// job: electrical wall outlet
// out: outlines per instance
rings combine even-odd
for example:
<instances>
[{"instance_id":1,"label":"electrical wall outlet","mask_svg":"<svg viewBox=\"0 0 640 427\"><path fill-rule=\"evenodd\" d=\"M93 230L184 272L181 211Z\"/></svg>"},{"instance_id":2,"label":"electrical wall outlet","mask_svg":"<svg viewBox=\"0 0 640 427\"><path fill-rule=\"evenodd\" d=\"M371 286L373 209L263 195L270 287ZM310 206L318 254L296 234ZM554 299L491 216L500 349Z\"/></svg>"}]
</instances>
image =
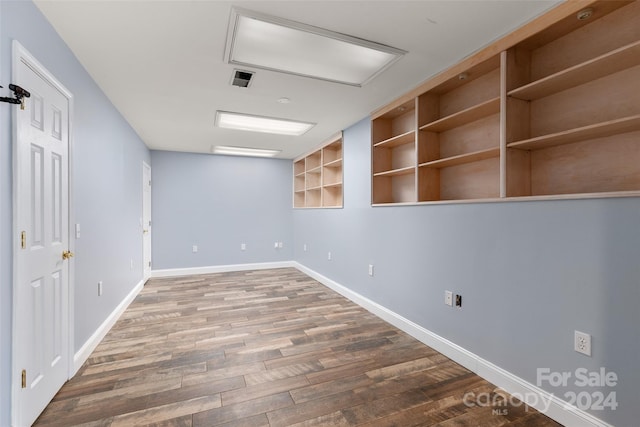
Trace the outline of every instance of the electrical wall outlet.
<instances>
[{"instance_id":1,"label":"electrical wall outlet","mask_svg":"<svg viewBox=\"0 0 640 427\"><path fill-rule=\"evenodd\" d=\"M306 252L307 250L307 244L305 244L307 243L303 244L303 251Z\"/></svg>"},{"instance_id":2,"label":"electrical wall outlet","mask_svg":"<svg viewBox=\"0 0 640 427\"><path fill-rule=\"evenodd\" d=\"M197 245L193 245L192 248L192 253L197 253L198 251L198 247Z\"/></svg>"},{"instance_id":3,"label":"electrical wall outlet","mask_svg":"<svg viewBox=\"0 0 640 427\"><path fill-rule=\"evenodd\" d=\"M574 349L575 351L586 355L591 356L591 335L576 330L574 333Z\"/></svg>"},{"instance_id":4,"label":"electrical wall outlet","mask_svg":"<svg viewBox=\"0 0 640 427\"><path fill-rule=\"evenodd\" d=\"M245 251L246 249L246 245L245 243L241 243L240 247L241 251Z\"/></svg>"},{"instance_id":5,"label":"electrical wall outlet","mask_svg":"<svg viewBox=\"0 0 640 427\"><path fill-rule=\"evenodd\" d=\"M98 283L98 296L102 296L103 292L103 283L104 282L100 281Z\"/></svg>"},{"instance_id":6,"label":"electrical wall outlet","mask_svg":"<svg viewBox=\"0 0 640 427\"><path fill-rule=\"evenodd\" d=\"M274 248L277 249L278 249L279 245L278 247L278 242L274 242Z\"/></svg>"},{"instance_id":7,"label":"electrical wall outlet","mask_svg":"<svg viewBox=\"0 0 640 427\"><path fill-rule=\"evenodd\" d=\"M445 304L449 306L453 306L453 295L451 291L445 291Z\"/></svg>"},{"instance_id":8,"label":"electrical wall outlet","mask_svg":"<svg viewBox=\"0 0 640 427\"><path fill-rule=\"evenodd\" d=\"M369 276L374 276L374 266L373 264L369 264L368 268L368 272Z\"/></svg>"},{"instance_id":9,"label":"electrical wall outlet","mask_svg":"<svg viewBox=\"0 0 640 427\"><path fill-rule=\"evenodd\" d=\"M283 248L283 242L278 242L278 248L281 249Z\"/></svg>"},{"instance_id":10,"label":"electrical wall outlet","mask_svg":"<svg viewBox=\"0 0 640 427\"><path fill-rule=\"evenodd\" d=\"M456 294L455 297L455 306L461 308L462 304L462 296L458 294Z\"/></svg>"},{"instance_id":11,"label":"electrical wall outlet","mask_svg":"<svg viewBox=\"0 0 640 427\"><path fill-rule=\"evenodd\" d=\"M332 259L332 255L331 252L328 252L327 259L330 260Z\"/></svg>"}]
</instances>

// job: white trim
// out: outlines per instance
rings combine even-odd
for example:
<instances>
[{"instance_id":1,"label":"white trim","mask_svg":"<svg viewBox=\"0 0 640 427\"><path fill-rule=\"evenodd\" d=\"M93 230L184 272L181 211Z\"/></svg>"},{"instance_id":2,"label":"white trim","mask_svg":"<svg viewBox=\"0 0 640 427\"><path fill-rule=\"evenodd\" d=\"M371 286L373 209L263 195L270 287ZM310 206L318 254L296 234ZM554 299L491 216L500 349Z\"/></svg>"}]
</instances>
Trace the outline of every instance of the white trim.
<instances>
[{"instance_id":1,"label":"white trim","mask_svg":"<svg viewBox=\"0 0 640 427\"><path fill-rule=\"evenodd\" d=\"M569 404L556 396L541 389L537 386L481 358L476 356L478 361L476 374L490 382L498 386L509 393L532 398L526 403L530 406L533 407L559 423L566 426L613 427L612 425L601 420L587 412Z\"/></svg>"},{"instance_id":2,"label":"white trim","mask_svg":"<svg viewBox=\"0 0 640 427\"><path fill-rule=\"evenodd\" d=\"M102 340L143 288L144 286L145 280L141 280L120 303L97 329L92 335L73 356L73 374L74 376Z\"/></svg>"},{"instance_id":3,"label":"white trim","mask_svg":"<svg viewBox=\"0 0 640 427\"><path fill-rule=\"evenodd\" d=\"M299 263L294 261L294 267L326 286L335 291L384 320L429 346L507 392L516 395L533 397L527 403L547 416L564 425L598 427L612 427L611 425L584 411L575 407L519 377L497 366L475 354L405 318L394 312Z\"/></svg>"},{"instance_id":4,"label":"white trim","mask_svg":"<svg viewBox=\"0 0 640 427\"><path fill-rule=\"evenodd\" d=\"M149 268L149 272L150 273L146 274L146 266L144 265L145 259L144 231L145 227L144 220L145 222L144 209L144 193L146 185L145 180L145 168L148 168L149 172L149 180L151 180L151 168L150 164L143 160L142 162L143 166L142 170L143 174L142 205L142 230L143 234L142 243L142 260L143 264L142 268L143 276L143 281L148 280L152 276L151 265ZM149 251L149 262L151 262L152 256L152 248L150 244ZM149 210L149 217L151 218L152 210L151 212L152 206L150 203ZM152 229L153 228L149 227L149 233L152 234ZM149 197L152 198L152 195Z\"/></svg>"},{"instance_id":5,"label":"white trim","mask_svg":"<svg viewBox=\"0 0 640 427\"><path fill-rule=\"evenodd\" d=\"M69 251L75 253L76 240L75 225L76 218L75 211L74 183L75 171L73 158L75 153L73 133L74 105L74 99L72 94L68 100L69 104L68 121L68 157L67 161L68 171L68 224L69 240L68 238ZM69 335L68 339L69 345L69 355L73 354L75 347L75 285L75 273L76 263L75 258L69 258L69 285L68 292L69 300L68 304L69 310L68 316L69 326ZM75 373L73 370L73 363L69 360L68 367L68 379L72 378Z\"/></svg>"},{"instance_id":6,"label":"white trim","mask_svg":"<svg viewBox=\"0 0 640 427\"><path fill-rule=\"evenodd\" d=\"M282 262L269 262L261 263L239 264L212 266L185 268L166 269L156 270L152 270L151 276L152 278L181 276L229 272L237 271L260 270L282 268L296 268L296 263L292 261L284 261Z\"/></svg>"}]
</instances>

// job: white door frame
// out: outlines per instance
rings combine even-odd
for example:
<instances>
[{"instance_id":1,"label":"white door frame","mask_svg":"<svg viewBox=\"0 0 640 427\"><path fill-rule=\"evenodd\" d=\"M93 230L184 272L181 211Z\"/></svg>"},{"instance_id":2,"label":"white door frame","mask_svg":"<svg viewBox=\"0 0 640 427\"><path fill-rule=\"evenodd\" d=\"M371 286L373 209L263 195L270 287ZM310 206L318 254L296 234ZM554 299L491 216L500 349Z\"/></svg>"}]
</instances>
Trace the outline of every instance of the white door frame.
<instances>
[{"instance_id":1,"label":"white door frame","mask_svg":"<svg viewBox=\"0 0 640 427\"><path fill-rule=\"evenodd\" d=\"M18 67L21 62L26 64L42 78L62 93L67 99L69 103L68 128L69 141L68 152L68 218L69 222L68 233L68 243L70 252L75 252L75 240L72 231L75 218L73 191L73 133L72 129L74 105L73 95L32 55L16 40L12 41L12 75L14 80L18 73ZM12 290L13 294L12 313L12 339L11 354L12 358L11 387L11 417L13 425L17 425L16 412L12 409L18 407L16 403L20 397L19 391L21 386L20 366L15 356L16 349L15 340L18 328L16 324L17 290L19 283L16 276L18 270L17 261L17 256L20 246L17 210L18 206L17 169L18 136L17 131L17 115L14 109L12 115L12 137L13 163L12 167L13 187L12 195L13 215L13 249L12 253L13 269L13 279ZM74 351L74 276L75 264L74 259L70 257L69 262L68 304L68 360L66 361L68 369L68 379L75 374L73 359ZM18 105L13 108L20 108Z\"/></svg>"},{"instance_id":2,"label":"white door frame","mask_svg":"<svg viewBox=\"0 0 640 427\"><path fill-rule=\"evenodd\" d=\"M145 170L149 170L149 180L151 180L151 166L146 161L142 161L142 165L143 191L142 196L143 200L142 207L142 218L143 240L142 248L143 254L142 253L143 269L143 281L148 280L151 276L151 265L147 271L147 266L145 265L145 261L151 262L152 251L151 242L149 243L148 250L148 255L146 252L147 248L143 239L147 238L151 239L152 230L152 226L145 223L145 191L147 183L146 184ZM151 223L151 215L152 211L151 204L150 202L148 208L149 220ZM146 235L145 230L148 230L149 237Z\"/></svg>"}]
</instances>

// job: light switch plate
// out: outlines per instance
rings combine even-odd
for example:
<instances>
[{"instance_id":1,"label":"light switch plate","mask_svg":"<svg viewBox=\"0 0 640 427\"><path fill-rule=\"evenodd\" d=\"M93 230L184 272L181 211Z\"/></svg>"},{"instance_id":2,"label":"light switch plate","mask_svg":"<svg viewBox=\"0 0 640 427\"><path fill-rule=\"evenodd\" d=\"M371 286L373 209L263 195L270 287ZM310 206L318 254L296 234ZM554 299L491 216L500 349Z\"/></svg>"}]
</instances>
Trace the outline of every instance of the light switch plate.
<instances>
[{"instance_id":1,"label":"light switch plate","mask_svg":"<svg viewBox=\"0 0 640 427\"><path fill-rule=\"evenodd\" d=\"M453 306L453 296L452 291L445 291L445 304L449 306Z\"/></svg>"}]
</instances>

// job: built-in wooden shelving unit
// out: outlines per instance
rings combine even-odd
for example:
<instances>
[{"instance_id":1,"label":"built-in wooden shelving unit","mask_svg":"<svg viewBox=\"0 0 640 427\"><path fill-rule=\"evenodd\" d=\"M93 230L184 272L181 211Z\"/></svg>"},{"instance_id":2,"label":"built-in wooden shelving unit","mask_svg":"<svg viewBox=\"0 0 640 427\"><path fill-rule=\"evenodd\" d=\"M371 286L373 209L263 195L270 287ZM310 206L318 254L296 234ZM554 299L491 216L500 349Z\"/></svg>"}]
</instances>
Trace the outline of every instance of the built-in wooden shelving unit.
<instances>
[{"instance_id":1,"label":"built-in wooden shelving unit","mask_svg":"<svg viewBox=\"0 0 640 427\"><path fill-rule=\"evenodd\" d=\"M338 208L343 206L343 178L342 167L343 163L342 148L342 135L340 134L317 150L303 157L294 160L294 208Z\"/></svg>"},{"instance_id":2,"label":"built-in wooden shelving unit","mask_svg":"<svg viewBox=\"0 0 640 427\"><path fill-rule=\"evenodd\" d=\"M440 74L372 115L372 204L378 205L469 200L496 200L531 196L555 198L562 195L569 197L640 196L640 24L640 1L594 1L589 3L566 2Z\"/></svg>"}]
</instances>

